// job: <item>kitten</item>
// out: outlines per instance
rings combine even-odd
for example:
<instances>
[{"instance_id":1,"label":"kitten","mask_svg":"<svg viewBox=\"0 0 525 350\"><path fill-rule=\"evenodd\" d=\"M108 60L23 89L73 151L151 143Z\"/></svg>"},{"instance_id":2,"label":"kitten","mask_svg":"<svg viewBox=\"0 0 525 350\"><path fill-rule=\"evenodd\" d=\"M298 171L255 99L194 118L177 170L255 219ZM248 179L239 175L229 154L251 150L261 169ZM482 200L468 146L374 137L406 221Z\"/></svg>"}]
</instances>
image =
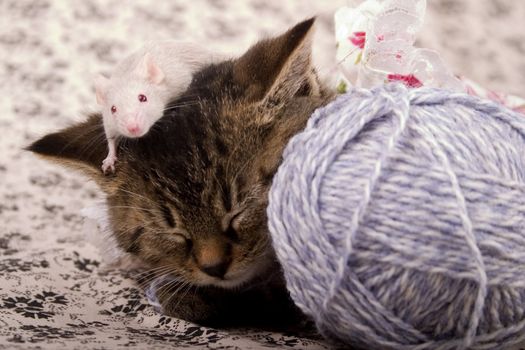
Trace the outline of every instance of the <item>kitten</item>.
<instances>
[{"instance_id":1,"label":"kitten","mask_svg":"<svg viewBox=\"0 0 525 350\"><path fill-rule=\"evenodd\" d=\"M282 274L272 248L267 226L266 208L271 180L279 165L284 147L289 139L304 128L309 116L315 109L328 103L332 96L320 83L311 63L311 46L314 18L298 24L280 36L260 41L239 58L211 65L196 73L188 90L170 104L164 115L150 132L142 138L128 141L120 150L121 168L114 176L103 176L97 168L105 155L105 145L93 141L104 132L100 115L91 115L87 121L44 137L31 145L29 150L82 171L95 180L107 196L112 229L121 247L152 269L152 277L169 276L167 283L156 291L164 313L207 325L251 324L255 322L274 322L295 319L297 312L287 293Z\"/></svg>"}]
</instances>

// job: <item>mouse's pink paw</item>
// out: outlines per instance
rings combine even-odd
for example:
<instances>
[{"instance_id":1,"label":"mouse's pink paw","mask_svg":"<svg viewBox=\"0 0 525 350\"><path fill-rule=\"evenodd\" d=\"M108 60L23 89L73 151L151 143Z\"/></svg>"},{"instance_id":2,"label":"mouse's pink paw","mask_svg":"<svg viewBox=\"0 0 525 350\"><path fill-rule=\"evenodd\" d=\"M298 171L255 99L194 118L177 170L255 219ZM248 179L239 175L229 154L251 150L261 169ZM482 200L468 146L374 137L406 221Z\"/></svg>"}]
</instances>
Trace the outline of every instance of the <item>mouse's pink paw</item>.
<instances>
[{"instance_id":1,"label":"mouse's pink paw","mask_svg":"<svg viewBox=\"0 0 525 350\"><path fill-rule=\"evenodd\" d=\"M115 163L117 160L117 158L113 156L109 156L109 154L103 161L102 163L102 167L101 167L104 174L113 173L115 172Z\"/></svg>"}]
</instances>

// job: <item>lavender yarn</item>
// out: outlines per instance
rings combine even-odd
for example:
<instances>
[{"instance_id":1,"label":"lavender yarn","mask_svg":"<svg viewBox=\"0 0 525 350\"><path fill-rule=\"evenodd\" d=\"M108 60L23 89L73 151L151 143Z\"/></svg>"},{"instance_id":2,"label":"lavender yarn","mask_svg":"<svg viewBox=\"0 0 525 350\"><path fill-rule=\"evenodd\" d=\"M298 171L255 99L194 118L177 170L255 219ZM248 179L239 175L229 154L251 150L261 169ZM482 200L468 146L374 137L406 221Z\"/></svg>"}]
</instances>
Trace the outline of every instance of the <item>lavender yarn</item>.
<instances>
[{"instance_id":1,"label":"lavender yarn","mask_svg":"<svg viewBox=\"0 0 525 350\"><path fill-rule=\"evenodd\" d=\"M503 349L525 342L525 118L494 103L463 94L434 89L407 90L403 85L390 84L370 90L354 90L314 113L304 131L293 138L285 149L283 162L273 180L268 207L269 226L277 256L282 264L290 293L297 305L313 318L322 334L343 343L369 349Z\"/></svg>"}]
</instances>

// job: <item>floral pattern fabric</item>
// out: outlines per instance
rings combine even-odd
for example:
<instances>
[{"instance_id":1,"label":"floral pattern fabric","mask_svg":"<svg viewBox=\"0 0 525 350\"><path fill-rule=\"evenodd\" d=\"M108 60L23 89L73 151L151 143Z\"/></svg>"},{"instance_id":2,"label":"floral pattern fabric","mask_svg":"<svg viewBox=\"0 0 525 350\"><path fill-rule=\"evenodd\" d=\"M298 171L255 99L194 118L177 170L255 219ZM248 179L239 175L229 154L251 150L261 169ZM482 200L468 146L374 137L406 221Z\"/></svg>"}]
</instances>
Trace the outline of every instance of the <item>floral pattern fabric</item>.
<instances>
[{"instance_id":1,"label":"floral pattern fabric","mask_svg":"<svg viewBox=\"0 0 525 350\"><path fill-rule=\"evenodd\" d=\"M314 59L321 76L330 79L336 72L333 15L337 8L348 4L348 0L319 1L315 0L280 1L276 0L173 0L163 1L141 0L125 3L119 0L54 1L48 0L1 0L0 6L0 349L172 349L177 348L200 349L328 349L330 345L316 337L296 334L274 333L253 329L222 330L203 327L157 313L147 301L132 272L107 268L100 250L85 237L82 209L102 200L99 189L79 174L41 160L22 149L43 134L59 129L84 118L85 114L97 109L92 81L96 73L108 73L119 59L145 41L154 38L183 38L206 42L211 49L238 55L259 38L281 32L300 20L317 14L317 26L314 41ZM515 72L523 72L523 31L519 31L525 11L525 2L507 0L489 1L482 4L477 0L432 0L427 11L428 24L423 28L420 47L435 47L458 72L470 76L484 85L511 92L525 91L524 78ZM469 23L469 37L451 35L465 22ZM483 45L478 43L490 36Z\"/></svg>"},{"instance_id":2,"label":"floral pattern fabric","mask_svg":"<svg viewBox=\"0 0 525 350\"><path fill-rule=\"evenodd\" d=\"M1 237L0 259L0 277L1 281L0 300L0 349L29 349L33 348L62 349L108 348L113 349L135 347L140 349L189 348L230 349L249 349L272 348L328 349L328 345L317 336L303 337L296 335L265 332L254 330L220 330L203 327L157 313L144 297L144 293L135 282L133 272L100 268L98 249L88 244L80 244L75 247L63 245L50 249L26 251L17 244L21 241L30 244L33 239L17 234L8 234Z\"/></svg>"}]
</instances>

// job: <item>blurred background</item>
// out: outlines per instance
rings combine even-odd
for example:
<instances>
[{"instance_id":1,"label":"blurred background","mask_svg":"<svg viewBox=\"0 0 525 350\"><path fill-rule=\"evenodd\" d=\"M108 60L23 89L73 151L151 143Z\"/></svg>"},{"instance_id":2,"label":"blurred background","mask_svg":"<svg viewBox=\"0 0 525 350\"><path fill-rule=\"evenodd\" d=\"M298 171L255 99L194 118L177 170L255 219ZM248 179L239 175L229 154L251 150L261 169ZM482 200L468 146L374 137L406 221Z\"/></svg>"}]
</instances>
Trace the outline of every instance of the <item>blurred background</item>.
<instances>
[{"instance_id":1,"label":"blurred background","mask_svg":"<svg viewBox=\"0 0 525 350\"><path fill-rule=\"evenodd\" d=\"M333 13L340 6L357 4L361 1L335 0L326 1L304 0L169 0L163 1L75 0L71 1L51 0L0 0L0 69L1 83L0 121L14 120L23 128L19 132L30 131L35 124L47 127L56 126L95 107L91 80L94 74L109 71L119 60L147 40L163 38L181 38L203 42L212 49L234 55L242 51L259 38L280 32L308 16L317 15L318 19L314 50L315 61L328 79L333 77L335 65L334 56ZM489 88L520 95L525 94L525 1L501 0L429 0L425 25L417 45L438 50L455 73L465 75Z\"/></svg>"}]
</instances>

